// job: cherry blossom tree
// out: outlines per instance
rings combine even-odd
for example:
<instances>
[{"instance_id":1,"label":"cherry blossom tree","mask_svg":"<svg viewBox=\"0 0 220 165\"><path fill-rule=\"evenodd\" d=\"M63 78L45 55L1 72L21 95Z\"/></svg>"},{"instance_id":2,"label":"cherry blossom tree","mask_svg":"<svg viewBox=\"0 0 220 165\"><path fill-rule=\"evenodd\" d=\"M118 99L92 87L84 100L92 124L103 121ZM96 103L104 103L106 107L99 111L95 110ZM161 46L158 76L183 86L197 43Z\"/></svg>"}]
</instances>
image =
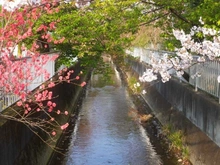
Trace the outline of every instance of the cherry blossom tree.
<instances>
[{"instance_id":1,"label":"cherry blossom tree","mask_svg":"<svg viewBox=\"0 0 220 165\"><path fill-rule=\"evenodd\" d=\"M37 20L44 14L51 14L58 11L58 2L51 0L44 0L40 1L35 1L27 3L31 1L2 1L0 8L0 82L1 98L7 95L16 95L19 99L15 106L12 106L0 113L0 117L20 122L24 124L29 128L46 143L50 146L50 143L41 137L37 132L40 130L48 135L49 140L53 140L57 133L67 128L69 124L67 123L61 123L56 119L61 115L68 117L68 111L64 110L58 109L55 101L52 100L58 96L53 94L52 89L57 85L64 82L68 83L72 83L76 85L73 81L78 80L80 75L73 77L72 75L75 71L64 69L59 71L58 78L50 76L44 67L49 61L55 61L59 54L51 57L46 54L42 55L39 51L43 44L45 48L50 44L55 44L60 43L66 38L53 39L51 33L56 29L56 22L52 21L48 24L36 24ZM30 92L27 87L38 77L44 75L44 79L49 81L44 82L40 87ZM33 37L40 31L41 36L40 40ZM87 83L83 82L78 85L83 87ZM13 113L8 113L4 111L10 111Z\"/></svg>"},{"instance_id":2,"label":"cherry blossom tree","mask_svg":"<svg viewBox=\"0 0 220 165\"><path fill-rule=\"evenodd\" d=\"M140 81L146 82L150 82L157 79L157 75L160 75L163 82L169 81L171 75L176 73L176 75L180 77L184 74L184 70L197 63L202 63L208 61L215 60L219 60L220 54L220 31L216 30L216 29L203 26L193 26L187 35L183 30L173 29L173 34L176 39L181 43L181 48L175 48L175 54L170 55L166 53L160 57L156 57L152 56L151 59L151 64L152 68L146 70L146 72L140 77ZM218 82L220 82L220 76L218 76ZM201 36L199 41L197 35ZM205 23L200 19L201 24Z\"/></svg>"}]
</instances>

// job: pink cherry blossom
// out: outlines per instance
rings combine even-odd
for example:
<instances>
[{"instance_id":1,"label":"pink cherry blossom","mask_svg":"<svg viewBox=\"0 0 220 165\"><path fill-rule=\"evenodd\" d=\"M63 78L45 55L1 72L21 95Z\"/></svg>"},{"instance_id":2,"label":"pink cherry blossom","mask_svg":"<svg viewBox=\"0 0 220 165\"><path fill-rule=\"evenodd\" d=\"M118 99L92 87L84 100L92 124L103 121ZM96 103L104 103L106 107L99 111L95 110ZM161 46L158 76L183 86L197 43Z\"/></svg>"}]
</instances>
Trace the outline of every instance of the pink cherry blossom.
<instances>
[{"instance_id":1,"label":"pink cherry blossom","mask_svg":"<svg viewBox=\"0 0 220 165\"><path fill-rule=\"evenodd\" d=\"M34 8L31 4L22 4L22 7L18 9L21 5L14 6L12 10L8 4L1 6L0 11L0 19L6 21L0 28L0 40L5 42L1 42L0 51L1 56L0 71L0 88L5 90L0 92L4 95L13 94L20 100L15 104L21 108L24 114L20 116L15 120L22 122L28 126L38 127L46 131L44 126L49 125L49 127L59 128L60 126L59 120L56 120L56 117L52 117L53 113L47 113L53 111L54 107L56 107L56 103L52 102L53 95L52 91L48 91L62 81L70 82L71 75L74 71L66 68L62 71L59 72L58 80L48 80L52 77L45 68L48 62L54 62L58 57L58 55L51 56L46 54L40 54L38 48L40 48L39 41L35 40L33 36L35 36L37 32L41 38L50 44L51 43L61 43L66 39L61 36L58 40L54 39L52 35L56 27L56 23L59 20L46 24L42 23L37 25L36 22L41 17L43 13L51 14L58 11L57 4L51 0L47 0L40 4L35 4ZM44 83L34 90L28 88L37 80L35 79L42 79ZM34 113L38 114L39 110L41 115L45 116L47 120L40 118L36 119ZM61 126L61 129L66 129L69 124L67 123ZM54 136L58 133L54 130L50 133ZM25 40L29 40L31 37L31 42L26 45ZM61 114L60 110L58 110L54 113ZM43 47L47 48L47 44ZM64 114L68 115L68 112Z\"/></svg>"},{"instance_id":2,"label":"pink cherry blossom","mask_svg":"<svg viewBox=\"0 0 220 165\"><path fill-rule=\"evenodd\" d=\"M79 85L82 87L84 87L86 84L86 82L83 82Z\"/></svg>"},{"instance_id":3,"label":"pink cherry blossom","mask_svg":"<svg viewBox=\"0 0 220 165\"><path fill-rule=\"evenodd\" d=\"M51 106L53 103L50 101L48 101L47 104L47 106Z\"/></svg>"},{"instance_id":4,"label":"pink cherry blossom","mask_svg":"<svg viewBox=\"0 0 220 165\"><path fill-rule=\"evenodd\" d=\"M50 92L52 91L48 92L48 98L49 100L52 99L52 92Z\"/></svg>"},{"instance_id":5,"label":"pink cherry blossom","mask_svg":"<svg viewBox=\"0 0 220 165\"><path fill-rule=\"evenodd\" d=\"M22 102L20 101L18 101L17 104L17 106L22 106Z\"/></svg>"},{"instance_id":6,"label":"pink cherry blossom","mask_svg":"<svg viewBox=\"0 0 220 165\"><path fill-rule=\"evenodd\" d=\"M56 134L56 132L54 131L51 133L54 137Z\"/></svg>"},{"instance_id":7,"label":"pink cherry blossom","mask_svg":"<svg viewBox=\"0 0 220 165\"><path fill-rule=\"evenodd\" d=\"M56 103L52 103L52 107L56 107Z\"/></svg>"},{"instance_id":8,"label":"pink cherry blossom","mask_svg":"<svg viewBox=\"0 0 220 165\"><path fill-rule=\"evenodd\" d=\"M66 129L69 125L69 123L67 123L61 126L61 130L62 130Z\"/></svg>"},{"instance_id":9,"label":"pink cherry blossom","mask_svg":"<svg viewBox=\"0 0 220 165\"><path fill-rule=\"evenodd\" d=\"M63 76L59 76L59 80L62 81L63 80Z\"/></svg>"},{"instance_id":10,"label":"pink cherry blossom","mask_svg":"<svg viewBox=\"0 0 220 165\"><path fill-rule=\"evenodd\" d=\"M54 82L50 82L48 86L50 88L54 87L55 85L55 83Z\"/></svg>"},{"instance_id":11,"label":"pink cherry blossom","mask_svg":"<svg viewBox=\"0 0 220 165\"><path fill-rule=\"evenodd\" d=\"M48 112L52 112L53 108L54 107L50 107L48 110Z\"/></svg>"}]
</instances>

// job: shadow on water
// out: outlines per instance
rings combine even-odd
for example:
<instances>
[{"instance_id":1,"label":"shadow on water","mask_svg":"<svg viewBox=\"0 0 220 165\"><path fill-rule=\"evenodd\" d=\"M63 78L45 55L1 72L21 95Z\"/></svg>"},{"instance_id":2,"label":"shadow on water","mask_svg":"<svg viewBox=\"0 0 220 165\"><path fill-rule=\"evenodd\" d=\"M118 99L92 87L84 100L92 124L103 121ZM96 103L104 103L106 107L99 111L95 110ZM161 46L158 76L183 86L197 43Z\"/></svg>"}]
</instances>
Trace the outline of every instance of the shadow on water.
<instances>
[{"instance_id":1,"label":"shadow on water","mask_svg":"<svg viewBox=\"0 0 220 165\"><path fill-rule=\"evenodd\" d=\"M93 74L90 82L87 87L85 99L84 97L76 123L74 117L70 123L71 127L64 137L61 143L61 147L65 156L57 154L51 162L52 165L58 164L59 165L103 165L107 164L122 165L158 165L163 164L160 156L156 153L155 149L151 143L145 128L128 113L135 107L125 88L122 84L119 74L112 63L112 68L114 72L110 77L109 82L102 78L103 74Z\"/></svg>"}]
</instances>

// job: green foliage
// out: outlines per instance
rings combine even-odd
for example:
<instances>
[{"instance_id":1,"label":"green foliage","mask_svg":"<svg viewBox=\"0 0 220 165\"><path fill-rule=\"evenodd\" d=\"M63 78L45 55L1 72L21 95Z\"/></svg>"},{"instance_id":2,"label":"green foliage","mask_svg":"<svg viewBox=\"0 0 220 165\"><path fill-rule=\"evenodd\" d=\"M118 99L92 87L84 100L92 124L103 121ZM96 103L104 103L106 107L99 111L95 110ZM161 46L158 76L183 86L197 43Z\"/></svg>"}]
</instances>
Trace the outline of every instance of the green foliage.
<instances>
[{"instance_id":1,"label":"green foliage","mask_svg":"<svg viewBox=\"0 0 220 165\"><path fill-rule=\"evenodd\" d=\"M148 11L146 15L146 23L147 25L151 24L157 27L160 27L163 31L164 46L167 49L172 50L176 47L180 46L175 40L172 34L172 29L181 29L187 33L189 33L191 28L194 26L201 26L200 17L205 23L204 27L210 27L216 29L220 29L220 14L219 10L220 6L220 0L171 0L167 1L161 0L154 0L153 3L148 1L144 3ZM201 34L197 34L194 39L202 39Z\"/></svg>"},{"instance_id":2,"label":"green foliage","mask_svg":"<svg viewBox=\"0 0 220 165\"><path fill-rule=\"evenodd\" d=\"M135 5L136 0L130 0L126 1L118 0L103 1L93 1L90 6L79 9L74 6L74 4L61 4L59 12L49 16L45 15L44 20L42 20L46 22L54 20L58 20L58 23L56 25L56 30L53 34L53 37L58 39L62 37L65 37L64 43L60 44L54 46L57 50L62 52L59 62L63 62L73 57L78 57L85 65L89 65L94 66L94 63L97 63L98 56L105 52L120 51L125 48L129 46L133 38L133 34L137 32L141 20L139 18L141 14L141 8ZM85 57L90 56L92 57Z\"/></svg>"},{"instance_id":3,"label":"green foliage","mask_svg":"<svg viewBox=\"0 0 220 165\"><path fill-rule=\"evenodd\" d=\"M55 49L59 51L60 52L59 57L56 61L56 69L57 69L62 65L64 65L68 67L74 65L76 61L77 58L78 50L77 50L72 47L72 44L65 42L66 43L62 43L58 45L57 45Z\"/></svg>"},{"instance_id":4,"label":"green foliage","mask_svg":"<svg viewBox=\"0 0 220 165\"><path fill-rule=\"evenodd\" d=\"M144 46L150 43L157 44L162 42L158 39L152 40L160 37L157 35L162 33L161 37L163 38L164 48L170 50L180 46L172 34L172 29L183 29L186 33L190 32L191 27L194 26L201 25L200 16L205 23L205 26L219 29L220 25L220 11L219 13L220 4L219 0L171 0L167 1L161 0L148 1L132 0L110 0L106 1L99 0L95 1L92 1L91 5L80 9L75 7L74 3L59 3L59 12L48 15L47 13L39 20L35 23L38 25L43 23L48 24L51 22L56 21L56 30L52 34L55 39L65 38L64 43L53 45L56 49L61 52L61 56L58 61L59 64L64 63L71 65L71 59L76 57L85 59L81 60L92 66L98 62L96 56L100 56L104 53L120 52L130 46L132 41L137 38L133 44L137 46ZM141 34L136 32L145 25L149 28ZM197 34L194 39L202 39L202 34ZM152 30L156 26L161 32ZM40 32L34 37L40 38L41 34ZM84 56L92 56L88 58ZM116 53L115 54L120 55L120 53Z\"/></svg>"},{"instance_id":5,"label":"green foliage","mask_svg":"<svg viewBox=\"0 0 220 165\"><path fill-rule=\"evenodd\" d=\"M184 143L184 135L182 131L181 130L177 130L170 124L166 124L168 125L163 126L162 131L163 129L163 134L167 136L167 137L171 143L171 148L175 149L175 150L177 149L180 153L181 151L181 154L183 158L184 159L188 159L189 155L189 151L187 146Z\"/></svg>"},{"instance_id":6,"label":"green foliage","mask_svg":"<svg viewBox=\"0 0 220 165\"><path fill-rule=\"evenodd\" d=\"M139 82L136 77L129 77L128 80L128 86L133 92L137 94L141 93L142 88L140 83Z\"/></svg>"},{"instance_id":7,"label":"green foliage","mask_svg":"<svg viewBox=\"0 0 220 165\"><path fill-rule=\"evenodd\" d=\"M182 149L183 144L182 137L182 133L179 129L179 131L176 131L168 135L168 137L170 140L171 142L172 140L172 145L178 149L178 150Z\"/></svg>"},{"instance_id":8,"label":"green foliage","mask_svg":"<svg viewBox=\"0 0 220 165\"><path fill-rule=\"evenodd\" d=\"M188 147L186 146L182 148L182 153L183 159L189 159L190 154L189 151Z\"/></svg>"},{"instance_id":9,"label":"green foliage","mask_svg":"<svg viewBox=\"0 0 220 165\"><path fill-rule=\"evenodd\" d=\"M112 76L114 73L114 72L111 66L110 65L110 64L103 62L99 62L99 66L98 64L97 67L94 71L93 74L97 74L101 76L99 77L101 82L104 84L110 84L108 85L112 84L110 85L114 84L114 82L112 78Z\"/></svg>"}]
</instances>

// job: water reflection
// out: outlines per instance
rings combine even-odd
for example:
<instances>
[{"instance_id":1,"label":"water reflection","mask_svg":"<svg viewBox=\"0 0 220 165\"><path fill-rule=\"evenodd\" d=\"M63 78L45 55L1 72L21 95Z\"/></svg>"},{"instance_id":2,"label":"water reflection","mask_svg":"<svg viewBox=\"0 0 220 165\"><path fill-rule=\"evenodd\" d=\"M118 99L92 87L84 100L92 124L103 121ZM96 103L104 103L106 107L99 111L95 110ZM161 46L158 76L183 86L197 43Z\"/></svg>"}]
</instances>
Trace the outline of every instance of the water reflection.
<instances>
[{"instance_id":1,"label":"water reflection","mask_svg":"<svg viewBox=\"0 0 220 165\"><path fill-rule=\"evenodd\" d=\"M155 152L147 136L145 131L138 123L128 116L128 112L133 105L126 92L125 88L121 84L121 80L116 76L118 73L111 76L112 81L104 85L99 79L100 75L93 75L90 86L88 88L88 94L83 103L81 110L79 119L77 124L77 128L73 137L72 143L70 147L64 164L71 165L103 165L107 164L122 165L161 165L159 156Z\"/></svg>"}]
</instances>

